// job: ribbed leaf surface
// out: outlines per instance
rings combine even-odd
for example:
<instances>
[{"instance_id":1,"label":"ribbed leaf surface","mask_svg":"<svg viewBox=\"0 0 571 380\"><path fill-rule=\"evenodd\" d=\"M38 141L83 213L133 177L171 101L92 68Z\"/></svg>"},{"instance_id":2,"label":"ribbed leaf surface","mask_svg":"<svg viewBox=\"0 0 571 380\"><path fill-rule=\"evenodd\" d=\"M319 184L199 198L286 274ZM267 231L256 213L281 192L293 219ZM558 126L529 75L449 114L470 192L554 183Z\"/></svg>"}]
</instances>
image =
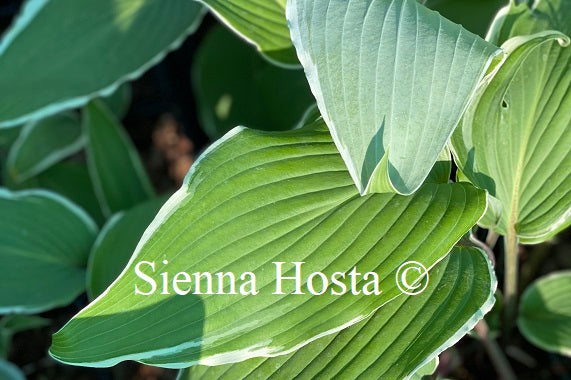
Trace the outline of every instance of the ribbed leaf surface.
<instances>
[{"instance_id":1,"label":"ribbed leaf surface","mask_svg":"<svg viewBox=\"0 0 571 380\"><path fill-rule=\"evenodd\" d=\"M285 0L197 0L210 8L217 17L242 37L255 46L267 58L275 64L289 66L295 66L299 65L291 40L285 15Z\"/></svg>"},{"instance_id":2,"label":"ribbed leaf surface","mask_svg":"<svg viewBox=\"0 0 571 380\"><path fill-rule=\"evenodd\" d=\"M321 0L293 0L288 2L287 13L293 41L322 115L330 129L334 140L361 194L376 192L396 192L402 194L411 194L420 187L437 159L466 107L479 81L491 60L498 52L497 48L413 0L353 0L343 1Z\"/></svg>"},{"instance_id":3,"label":"ribbed leaf surface","mask_svg":"<svg viewBox=\"0 0 571 380\"><path fill-rule=\"evenodd\" d=\"M162 59L167 52L177 47L187 35L195 29L202 13L202 7L195 2L187 0L31 0L26 2L19 16L0 42L0 127L14 125L83 105L92 98L111 94L120 83L139 76L148 68Z\"/></svg>"},{"instance_id":4,"label":"ribbed leaf surface","mask_svg":"<svg viewBox=\"0 0 571 380\"><path fill-rule=\"evenodd\" d=\"M21 132L11 149L7 161L7 168L12 179L18 182L22 182L40 173L67 156L75 153L83 147L84 141L79 119L72 113L62 113L38 121L32 122L22 128Z\"/></svg>"},{"instance_id":5,"label":"ribbed leaf surface","mask_svg":"<svg viewBox=\"0 0 571 380\"><path fill-rule=\"evenodd\" d=\"M407 260L417 260L429 269L444 257L465 232L479 219L485 208L485 194L469 184L426 184L411 198L389 194L359 195L329 134L322 122L317 120L318 125L290 132L272 133L236 128L213 146L191 170L184 185L163 207L144 235L124 272L105 293L77 315L54 338L50 354L62 362L93 366L110 366L122 360L132 359L155 365L180 368L195 363L214 365L240 361L254 357L290 353L320 336L333 333L359 321L401 293L395 283L396 269ZM165 271L173 276L178 272L233 272L237 276L247 271L256 273L256 295L219 295L195 294L196 286L187 296L154 293L148 296L134 294L135 284L148 292L152 286L136 276L134 268L142 261L156 262L154 277ZM327 291L321 296L310 295L306 276L313 272L350 272L355 265L359 272L374 271L378 273L382 294L369 296L346 293L335 295ZM284 295L275 294L277 261L285 262L283 275L294 275L292 261L305 262L302 271L302 294L293 294L293 281L284 284ZM358 291L366 281L362 277L354 282ZM341 282L349 285L348 274Z\"/></svg>"},{"instance_id":6,"label":"ribbed leaf surface","mask_svg":"<svg viewBox=\"0 0 571 380\"><path fill-rule=\"evenodd\" d=\"M518 326L523 335L530 341L542 349L571 357L571 296L571 271L563 271L551 274L536 281L523 293L520 305L520 312L518 318Z\"/></svg>"},{"instance_id":7,"label":"ribbed leaf surface","mask_svg":"<svg viewBox=\"0 0 571 380\"><path fill-rule=\"evenodd\" d=\"M0 242L0 277L2 285L0 289L0 314L17 313L35 313L71 303L85 288L85 268L89 251L95 239L97 228L93 221L80 209L64 198L53 193L41 190L35 190L16 192L0 189Z\"/></svg>"},{"instance_id":8,"label":"ribbed leaf surface","mask_svg":"<svg viewBox=\"0 0 571 380\"><path fill-rule=\"evenodd\" d=\"M496 282L493 271L484 254L475 248L455 247L447 257L435 266L431 272L429 285L423 293L415 296L402 295L379 310L371 317L336 334L330 335L311 343L292 354L271 358L257 358L235 364L211 367L195 366L182 371L178 380L213 379L227 380L250 379L333 379L337 378L348 379L364 378L369 379L401 379L411 375L414 370L460 339L493 305Z\"/></svg>"},{"instance_id":9,"label":"ribbed leaf surface","mask_svg":"<svg viewBox=\"0 0 571 380\"><path fill-rule=\"evenodd\" d=\"M571 223L571 48L559 45L570 43L565 36L557 32L542 32L535 35L510 39L503 46L509 54L506 60L495 69L483 84L451 141L457 164L465 176L477 186L487 190L491 198L491 209L481 223L505 235L512 228L523 243L534 243L546 240Z\"/></svg>"},{"instance_id":10,"label":"ribbed leaf surface","mask_svg":"<svg viewBox=\"0 0 571 380\"><path fill-rule=\"evenodd\" d=\"M136 150L122 126L104 103L99 100L94 100L84 108L83 117L84 130L87 140L86 144L88 168L94 186L95 192L100 202L103 212L107 215L133 207L139 203L149 199L153 196L154 191Z\"/></svg>"}]
</instances>

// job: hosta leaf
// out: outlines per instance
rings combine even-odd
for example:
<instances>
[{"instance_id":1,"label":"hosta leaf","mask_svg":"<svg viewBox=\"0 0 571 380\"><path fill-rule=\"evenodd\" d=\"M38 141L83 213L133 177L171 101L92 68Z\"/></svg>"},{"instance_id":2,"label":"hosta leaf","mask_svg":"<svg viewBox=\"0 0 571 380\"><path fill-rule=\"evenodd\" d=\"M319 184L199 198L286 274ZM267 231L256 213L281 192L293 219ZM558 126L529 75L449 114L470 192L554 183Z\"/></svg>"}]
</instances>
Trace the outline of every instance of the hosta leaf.
<instances>
[{"instance_id":1,"label":"hosta leaf","mask_svg":"<svg viewBox=\"0 0 571 380\"><path fill-rule=\"evenodd\" d=\"M285 15L285 6L286 0L197 0L207 6L222 22L247 41L252 44L269 60L273 63L282 66L290 67L299 65L291 40Z\"/></svg>"},{"instance_id":2,"label":"hosta leaf","mask_svg":"<svg viewBox=\"0 0 571 380\"><path fill-rule=\"evenodd\" d=\"M485 80L451 140L456 162L464 175L477 186L487 190L490 198L491 212L480 222L504 235L512 228L523 243L536 243L547 239L571 223L571 111L571 48L561 47L557 41L567 43L568 39L558 32L542 32L535 35L510 39L503 46L510 55Z\"/></svg>"},{"instance_id":3,"label":"hosta leaf","mask_svg":"<svg viewBox=\"0 0 571 380\"><path fill-rule=\"evenodd\" d=\"M538 280L525 290L521 298L520 311L518 318L518 326L521 332L528 340L542 349L571 357L571 296L571 271L562 271L544 277Z\"/></svg>"},{"instance_id":4,"label":"hosta leaf","mask_svg":"<svg viewBox=\"0 0 571 380\"><path fill-rule=\"evenodd\" d=\"M118 213L107 221L94 244L90 255L87 270L87 288L89 297L93 299L100 295L122 271L127 264L146 228L150 224L162 205L166 202L167 197L161 197L144 202L127 211Z\"/></svg>"},{"instance_id":5,"label":"hosta leaf","mask_svg":"<svg viewBox=\"0 0 571 380\"><path fill-rule=\"evenodd\" d=\"M84 128L87 139L86 143L88 168L98 198L105 214L109 215L112 213L131 208L139 203L151 198L154 193L148 177L136 150L128 136L109 109L99 100L93 100L84 109L83 118Z\"/></svg>"},{"instance_id":6,"label":"hosta leaf","mask_svg":"<svg viewBox=\"0 0 571 380\"><path fill-rule=\"evenodd\" d=\"M150 67L162 59L167 52L177 47L189 33L195 29L202 15L202 7L195 2L186 0L89 0L31 0L26 2L19 16L5 35L0 45L0 127L13 125L44 117L62 110L81 106L94 97L109 95L122 83L139 76Z\"/></svg>"},{"instance_id":7,"label":"hosta leaf","mask_svg":"<svg viewBox=\"0 0 571 380\"><path fill-rule=\"evenodd\" d=\"M287 130L293 128L306 110L314 101L302 70L288 70L277 67L265 61L251 48L223 27L215 26L202 41L193 62L192 81L198 107L201 124L210 137L215 140L237 125L242 125L257 129Z\"/></svg>"},{"instance_id":8,"label":"hosta leaf","mask_svg":"<svg viewBox=\"0 0 571 380\"><path fill-rule=\"evenodd\" d=\"M66 363L94 366L110 366L122 360L137 360L154 365L181 368L193 363L213 365L235 362L258 356L271 356L292 352L320 336L333 333L361 320L400 293L394 281L396 269L405 261L416 260L431 269L481 216L485 207L485 193L468 184L426 184L412 197L383 194L360 197L322 121L315 126L288 132L274 133L237 128L216 143L191 170L182 188L170 198L146 231L125 271L104 294L77 315L53 337L52 356ZM232 272L239 276L244 272L255 272L257 295L201 295L190 293L185 296L156 294L147 296L133 293L135 284L148 293L150 285L137 276L134 268L142 261L156 262L156 273L168 271L173 276L178 272ZM274 295L276 275L275 262L305 261L303 272L325 271L330 277L334 271L347 272L357 265L361 271L378 271L382 295L356 296L352 294L311 296L304 277L304 294L290 294L289 284L284 284L285 295ZM293 273L292 264L284 264L284 272ZM361 277L356 288L364 285Z\"/></svg>"},{"instance_id":9,"label":"hosta leaf","mask_svg":"<svg viewBox=\"0 0 571 380\"><path fill-rule=\"evenodd\" d=\"M0 277L4 285L0 289L0 314L9 313L35 313L68 304L85 289L85 267L89 251L96 235L97 227L87 214L66 199L53 193L41 190L33 190L17 192L11 192L5 189L0 189L0 242Z\"/></svg>"},{"instance_id":10,"label":"hosta leaf","mask_svg":"<svg viewBox=\"0 0 571 380\"><path fill-rule=\"evenodd\" d=\"M459 340L493 305L493 293L496 283L493 271L484 254L476 248L455 247L450 255L436 265L431 272L429 285L425 291L415 296L402 295L379 310L371 317L338 333L327 336L309 344L292 354L271 358L255 358L235 364L211 367L195 366L182 371L179 380L211 379L278 379L282 380L323 378L328 379L402 379L406 377L417 379L434 372L437 364L436 355Z\"/></svg>"},{"instance_id":11,"label":"hosta leaf","mask_svg":"<svg viewBox=\"0 0 571 380\"><path fill-rule=\"evenodd\" d=\"M361 194L376 192L395 192L407 195L417 190L424 181L458 122L476 87L492 58L499 53L497 48L413 0L355 0L343 1L321 0L293 0L288 3L287 14L294 43L320 110L355 183Z\"/></svg>"},{"instance_id":12,"label":"hosta leaf","mask_svg":"<svg viewBox=\"0 0 571 380\"><path fill-rule=\"evenodd\" d=\"M7 168L12 178L18 182L24 181L38 174L64 158L78 151L83 147L84 143L81 127L78 117L71 113L61 113L41 120L32 122L24 126L18 138L13 145L7 158Z\"/></svg>"}]
</instances>

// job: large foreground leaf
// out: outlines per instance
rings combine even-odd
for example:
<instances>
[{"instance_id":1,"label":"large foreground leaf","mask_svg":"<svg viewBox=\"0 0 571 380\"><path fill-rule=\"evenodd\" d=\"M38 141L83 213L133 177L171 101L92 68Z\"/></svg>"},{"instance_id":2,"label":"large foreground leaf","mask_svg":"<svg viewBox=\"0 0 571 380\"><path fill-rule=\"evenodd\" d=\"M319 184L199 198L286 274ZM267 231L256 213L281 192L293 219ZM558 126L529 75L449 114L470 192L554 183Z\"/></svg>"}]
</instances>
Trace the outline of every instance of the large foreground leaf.
<instances>
[{"instance_id":1,"label":"large foreground leaf","mask_svg":"<svg viewBox=\"0 0 571 380\"><path fill-rule=\"evenodd\" d=\"M516 37L507 41L503 46L510 55L483 83L452 139L452 144L457 164L464 175L477 186L487 190L491 199L491 208L482 224L504 234L512 232L513 236L517 235L523 243L536 243L547 239L571 223L571 48L560 46L558 42L570 42L559 32L542 32L528 37Z\"/></svg>"},{"instance_id":2,"label":"large foreground leaf","mask_svg":"<svg viewBox=\"0 0 571 380\"><path fill-rule=\"evenodd\" d=\"M75 153L83 147L84 141L80 123L78 117L71 113L63 113L32 122L23 127L21 132L11 149L7 161L7 168L12 179L18 182L24 181L38 174L69 155Z\"/></svg>"},{"instance_id":3,"label":"large foreground leaf","mask_svg":"<svg viewBox=\"0 0 571 380\"><path fill-rule=\"evenodd\" d=\"M124 81L138 77L148 68L162 59L167 52L177 47L187 35L195 29L202 13L202 7L195 2L187 0L31 0L26 2L21 13L0 44L0 127L18 124L33 118L40 118L65 109L81 106L93 97L109 95Z\"/></svg>"},{"instance_id":4,"label":"large foreground leaf","mask_svg":"<svg viewBox=\"0 0 571 380\"><path fill-rule=\"evenodd\" d=\"M523 335L532 343L548 351L557 353L571 357L571 296L571 271L563 271L546 276L533 283L522 295L518 320L518 326Z\"/></svg>"},{"instance_id":5,"label":"large foreground leaf","mask_svg":"<svg viewBox=\"0 0 571 380\"><path fill-rule=\"evenodd\" d=\"M293 0L288 3L287 14L294 43L320 110L330 129L334 140L361 195L376 192L395 192L407 195L418 189L425 179L454 129L492 58L499 52L497 48L413 0L355 0L343 1L321 0Z\"/></svg>"},{"instance_id":6,"label":"large foreground leaf","mask_svg":"<svg viewBox=\"0 0 571 380\"><path fill-rule=\"evenodd\" d=\"M415 369L427 362L433 364L427 374L434 372L434 362L428 362L446 348L458 341L493 306L496 283L494 274L485 254L475 248L454 247L453 252L431 270L429 285L425 291L415 296L401 295L378 311L371 317L336 334L330 335L311 343L292 354L271 358L256 358L235 364L211 367L195 366L181 372L179 380L210 379L278 379L282 380L297 379L354 379L358 378L375 379L401 379L411 375Z\"/></svg>"},{"instance_id":7,"label":"large foreground leaf","mask_svg":"<svg viewBox=\"0 0 571 380\"><path fill-rule=\"evenodd\" d=\"M291 352L319 337L336 332L365 318L400 293L394 281L397 268L406 261L415 260L430 268L445 257L454 244L481 216L485 207L485 193L468 184L426 184L411 198L390 194L359 195L322 121L315 125L291 132L273 133L236 128L215 144L191 170L182 188L171 197L146 231L125 271L106 292L72 319L53 339L52 356L65 363L93 366L109 366L128 359L166 367L184 367L194 363L213 365L235 362L254 357L279 355ZM257 295L197 294L195 282L188 295L160 294L162 288L148 296L134 293L134 286L148 294L153 286L136 275L135 268L141 261L156 262L154 275L147 263L138 268L160 281L160 272L169 272L171 281L177 272L232 272L239 277L242 272L255 272ZM381 295L364 295L360 290L370 279L357 278L354 285L357 295L337 289L338 296L327 291L321 296L310 295L306 276L315 271L325 272L329 278L335 272L349 272L356 266L359 273L378 272ZM293 280L284 284L284 294L276 294L276 262L284 262L283 275L294 275L293 262L302 262L302 294L293 294ZM351 277L348 273L340 282L348 286ZM199 285L204 294L206 285L203 280ZM316 279L316 290L321 292L320 281ZM226 292L232 290L226 279ZM238 279L238 286L246 285Z\"/></svg>"},{"instance_id":8,"label":"large foreground leaf","mask_svg":"<svg viewBox=\"0 0 571 380\"><path fill-rule=\"evenodd\" d=\"M250 47L223 27L215 26L202 41L193 62L192 81L202 127L214 141L239 124L257 129L287 130L293 128L307 109L314 101L302 70L287 70L271 64L263 59Z\"/></svg>"},{"instance_id":9,"label":"large foreground leaf","mask_svg":"<svg viewBox=\"0 0 571 380\"><path fill-rule=\"evenodd\" d=\"M105 104L99 100L94 100L84 108L83 117L84 129L87 139L86 146L88 167L96 194L106 215L128 209L152 197L154 193L152 186L136 150L124 129Z\"/></svg>"},{"instance_id":10,"label":"large foreground leaf","mask_svg":"<svg viewBox=\"0 0 571 380\"><path fill-rule=\"evenodd\" d=\"M267 58L274 63L283 66L299 66L299 62L296 57L295 50L292 45L285 15L285 6L286 0L197 0L210 8L219 19L239 35L252 44Z\"/></svg>"},{"instance_id":11,"label":"large foreground leaf","mask_svg":"<svg viewBox=\"0 0 571 380\"><path fill-rule=\"evenodd\" d=\"M33 313L68 304L85 289L85 268L90 247L95 239L97 228L93 221L80 209L64 198L53 193L41 190L11 192L5 189L0 189L0 276L3 285L0 289L0 314L9 313Z\"/></svg>"}]
</instances>

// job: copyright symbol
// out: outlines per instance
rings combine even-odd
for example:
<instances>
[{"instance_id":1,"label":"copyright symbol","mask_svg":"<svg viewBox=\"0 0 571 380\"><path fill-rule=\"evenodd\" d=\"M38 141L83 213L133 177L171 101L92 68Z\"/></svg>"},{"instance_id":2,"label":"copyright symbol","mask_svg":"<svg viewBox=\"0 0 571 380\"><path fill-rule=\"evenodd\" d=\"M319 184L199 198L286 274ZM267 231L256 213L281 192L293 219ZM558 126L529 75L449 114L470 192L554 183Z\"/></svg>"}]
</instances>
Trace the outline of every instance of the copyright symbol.
<instances>
[{"instance_id":1,"label":"copyright symbol","mask_svg":"<svg viewBox=\"0 0 571 380\"><path fill-rule=\"evenodd\" d=\"M429 281L429 274L427 269L420 263L416 261L408 261L401 265L397 270L395 278L397 286L402 293L409 295L416 295L422 293L428 285ZM409 281L408 277L415 274L417 274L412 281Z\"/></svg>"}]
</instances>

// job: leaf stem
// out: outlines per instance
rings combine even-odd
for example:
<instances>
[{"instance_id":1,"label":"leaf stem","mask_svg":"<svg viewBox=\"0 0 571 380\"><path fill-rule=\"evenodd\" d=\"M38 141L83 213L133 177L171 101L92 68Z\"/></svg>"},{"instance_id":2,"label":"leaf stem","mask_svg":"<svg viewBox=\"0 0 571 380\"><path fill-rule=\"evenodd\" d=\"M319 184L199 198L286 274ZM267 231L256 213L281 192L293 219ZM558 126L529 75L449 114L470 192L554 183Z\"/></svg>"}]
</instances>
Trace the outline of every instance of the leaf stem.
<instances>
[{"instance_id":1,"label":"leaf stem","mask_svg":"<svg viewBox=\"0 0 571 380\"><path fill-rule=\"evenodd\" d=\"M489 328L485 320L481 319L475 326L475 331L478 335L487 353L490 358L495 369L499 376L503 380L516 380L517 378L506 357L495 340L489 338Z\"/></svg>"},{"instance_id":2,"label":"leaf stem","mask_svg":"<svg viewBox=\"0 0 571 380\"><path fill-rule=\"evenodd\" d=\"M504 295L505 299L504 320L504 330L506 338L509 338L510 332L514 324L514 320L516 316L518 288L518 273L519 267L518 258L519 244L514 224L511 224L508 229L504 240L505 248L504 271Z\"/></svg>"}]
</instances>

